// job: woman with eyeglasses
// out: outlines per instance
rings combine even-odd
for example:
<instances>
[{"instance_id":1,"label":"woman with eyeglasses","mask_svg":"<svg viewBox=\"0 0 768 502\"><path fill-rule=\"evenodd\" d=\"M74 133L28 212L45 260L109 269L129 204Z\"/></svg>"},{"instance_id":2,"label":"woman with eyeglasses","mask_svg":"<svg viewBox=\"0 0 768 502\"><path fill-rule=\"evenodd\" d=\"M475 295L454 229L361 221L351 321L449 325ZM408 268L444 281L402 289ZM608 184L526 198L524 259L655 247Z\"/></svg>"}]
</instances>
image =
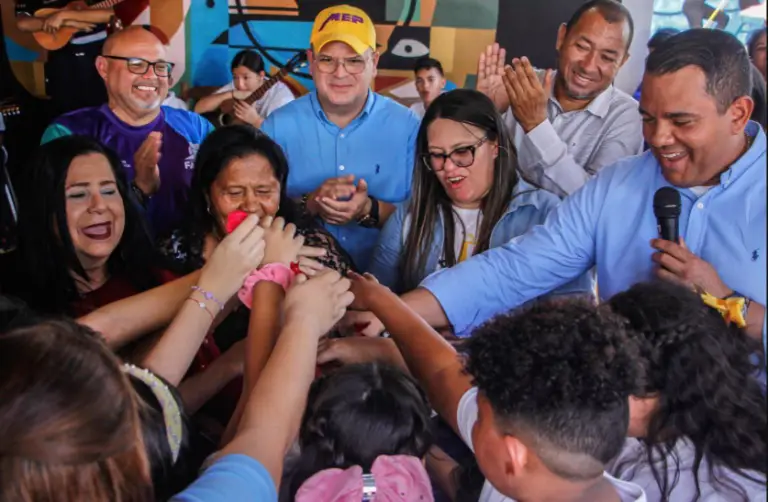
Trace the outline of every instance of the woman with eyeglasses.
<instances>
[{"instance_id":1,"label":"woman with eyeglasses","mask_svg":"<svg viewBox=\"0 0 768 502\"><path fill-rule=\"evenodd\" d=\"M369 270L381 282L400 294L416 288L423 279L440 269L451 267L475 255L519 237L538 224L558 205L558 198L529 184L518 176L517 159L502 120L489 99L475 90L458 89L438 96L429 107L423 119L418 133L411 199L400 206L381 233ZM562 292L590 292L590 277L584 277L563 287Z\"/></svg>"}]
</instances>

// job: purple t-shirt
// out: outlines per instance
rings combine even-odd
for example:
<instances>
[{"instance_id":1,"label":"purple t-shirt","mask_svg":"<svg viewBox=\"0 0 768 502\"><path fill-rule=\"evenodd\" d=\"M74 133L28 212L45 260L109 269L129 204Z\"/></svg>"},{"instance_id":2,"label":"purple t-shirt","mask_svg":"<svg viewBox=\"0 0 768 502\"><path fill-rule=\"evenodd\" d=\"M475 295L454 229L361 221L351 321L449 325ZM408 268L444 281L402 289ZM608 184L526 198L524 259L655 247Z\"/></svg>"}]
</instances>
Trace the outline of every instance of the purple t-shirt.
<instances>
[{"instance_id":1,"label":"purple t-shirt","mask_svg":"<svg viewBox=\"0 0 768 502\"><path fill-rule=\"evenodd\" d=\"M135 127L124 123L106 105L81 109L59 116L45 131L41 143L45 143L59 137L70 135L83 135L93 137L116 152L126 170L129 181L135 177L134 155L150 132L157 131L162 133L161 157L159 163L161 182L159 191L151 198L147 210L147 218L155 234L161 234L171 230L180 220L186 207L196 154L200 144L213 127L207 120L195 113L163 106L155 120L143 126Z\"/></svg>"}]
</instances>

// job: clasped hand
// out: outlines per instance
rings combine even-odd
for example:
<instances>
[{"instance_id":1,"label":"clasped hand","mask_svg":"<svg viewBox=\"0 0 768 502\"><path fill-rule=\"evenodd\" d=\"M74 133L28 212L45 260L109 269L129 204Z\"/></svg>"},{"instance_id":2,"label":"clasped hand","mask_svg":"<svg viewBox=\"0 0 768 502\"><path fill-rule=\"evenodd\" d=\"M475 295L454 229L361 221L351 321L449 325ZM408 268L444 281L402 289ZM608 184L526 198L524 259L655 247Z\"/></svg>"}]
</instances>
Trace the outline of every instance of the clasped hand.
<instances>
[{"instance_id":1,"label":"clasped hand","mask_svg":"<svg viewBox=\"0 0 768 502\"><path fill-rule=\"evenodd\" d=\"M356 221L369 212L371 207L371 201L368 195L368 189L367 182L361 178L355 186L355 175L328 179L307 198L307 209L311 214L320 216L326 222L336 225L345 225L351 222Z\"/></svg>"},{"instance_id":2,"label":"clasped hand","mask_svg":"<svg viewBox=\"0 0 768 502\"><path fill-rule=\"evenodd\" d=\"M652 239L651 246L658 251L652 255L652 260L657 264L656 275L661 279L681 284L700 293L708 293L719 298L725 297L732 293L732 289L725 285L712 265L694 254L687 247L682 237L679 244L674 242L661 239Z\"/></svg>"}]
</instances>

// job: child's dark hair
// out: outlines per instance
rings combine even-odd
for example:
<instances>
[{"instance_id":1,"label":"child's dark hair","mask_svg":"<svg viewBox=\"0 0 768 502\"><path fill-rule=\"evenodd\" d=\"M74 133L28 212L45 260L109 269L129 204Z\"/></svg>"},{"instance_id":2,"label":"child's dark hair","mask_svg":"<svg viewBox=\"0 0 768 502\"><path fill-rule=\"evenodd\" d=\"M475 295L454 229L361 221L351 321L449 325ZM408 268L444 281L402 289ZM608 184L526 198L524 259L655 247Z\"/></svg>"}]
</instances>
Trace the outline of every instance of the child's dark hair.
<instances>
[{"instance_id":1,"label":"child's dark hair","mask_svg":"<svg viewBox=\"0 0 768 502\"><path fill-rule=\"evenodd\" d=\"M242 66L257 74L262 73L265 69L265 65L262 56L258 53L249 49L244 49L237 53L233 58L231 64L231 70L233 71L238 67Z\"/></svg>"},{"instance_id":2,"label":"child's dark hair","mask_svg":"<svg viewBox=\"0 0 768 502\"><path fill-rule=\"evenodd\" d=\"M479 328L464 346L467 353L466 369L481 393L490 403L497 426L502 432L531 438L531 446L546 467L561 478L578 481L598 477L603 474L604 466L620 452L628 429L630 392L636 387L641 376L636 346L629 341L625 321L619 316L582 300L544 302L520 314L500 315Z\"/></svg>"},{"instance_id":3,"label":"child's dark hair","mask_svg":"<svg viewBox=\"0 0 768 502\"><path fill-rule=\"evenodd\" d=\"M441 63L437 60L433 58L427 57L422 57L417 60L414 66L414 74L415 74L422 70L436 69L442 77L444 74L443 67Z\"/></svg>"},{"instance_id":4,"label":"child's dark hair","mask_svg":"<svg viewBox=\"0 0 768 502\"><path fill-rule=\"evenodd\" d=\"M697 294L683 287L663 282L636 284L627 291L616 295L609 302L610 309L628 319L647 370L647 381L632 392L639 397L658 396L658 408L649 423L646 438L648 461L661 492L662 501L667 501L679 475L668 475L667 466L680 464L674 452L674 444L682 437L690 441L695 450L693 470L697 491L692 497L695 501L700 495L698 472L701 462L706 457L709 467L709 476L717 490L728 491L727 500L748 499L747 494L731 480L718 476L724 467L747 479L762 483L765 479L755 479L744 471L751 470L766 474L766 430L767 424L765 398L755 377L756 367L749 357L759 348L741 329L732 324L728 326L717 311L705 305ZM657 459L663 459L660 467Z\"/></svg>"},{"instance_id":5,"label":"child's dark hair","mask_svg":"<svg viewBox=\"0 0 768 502\"><path fill-rule=\"evenodd\" d=\"M299 437L301 455L291 480L290 491L292 501L302 483L317 472L331 468L347 468L358 464L367 473L379 455L409 455L422 458L431 445L430 410L424 393L413 379L396 368L376 363L346 366L316 381L309 392L307 408L302 421Z\"/></svg>"}]
</instances>

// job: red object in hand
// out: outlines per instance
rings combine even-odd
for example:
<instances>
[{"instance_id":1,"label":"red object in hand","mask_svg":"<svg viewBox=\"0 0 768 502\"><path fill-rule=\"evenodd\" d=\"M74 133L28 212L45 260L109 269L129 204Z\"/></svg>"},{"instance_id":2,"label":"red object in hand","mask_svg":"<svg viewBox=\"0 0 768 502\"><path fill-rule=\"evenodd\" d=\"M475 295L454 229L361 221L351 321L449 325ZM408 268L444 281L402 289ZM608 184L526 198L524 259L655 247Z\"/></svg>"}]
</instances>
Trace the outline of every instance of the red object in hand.
<instances>
[{"instance_id":1,"label":"red object in hand","mask_svg":"<svg viewBox=\"0 0 768 502\"><path fill-rule=\"evenodd\" d=\"M362 322L364 323L356 323L353 325L354 331L356 336L363 336L362 333L369 325L371 323L367 322Z\"/></svg>"},{"instance_id":2,"label":"red object in hand","mask_svg":"<svg viewBox=\"0 0 768 502\"><path fill-rule=\"evenodd\" d=\"M226 231L228 234L233 232L249 215L249 214L243 211L238 210L230 213L227 217L226 227Z\"/></svg>"},{"instance_id":3,"label":"red object in hand","mask_svg":"<svg viewBox=\"0 0 768 502\"><path fill-rule=\"evenodd\" d=\"M298 262L291 262L290 265L290 270L296 275L297 275L301 274L301 270L300 270Z\"/></svg>"}]
</instances>

